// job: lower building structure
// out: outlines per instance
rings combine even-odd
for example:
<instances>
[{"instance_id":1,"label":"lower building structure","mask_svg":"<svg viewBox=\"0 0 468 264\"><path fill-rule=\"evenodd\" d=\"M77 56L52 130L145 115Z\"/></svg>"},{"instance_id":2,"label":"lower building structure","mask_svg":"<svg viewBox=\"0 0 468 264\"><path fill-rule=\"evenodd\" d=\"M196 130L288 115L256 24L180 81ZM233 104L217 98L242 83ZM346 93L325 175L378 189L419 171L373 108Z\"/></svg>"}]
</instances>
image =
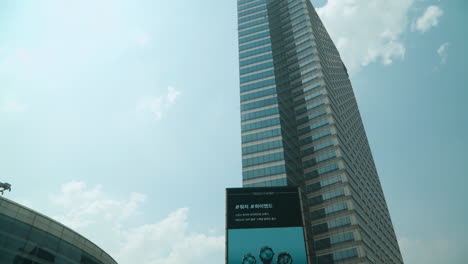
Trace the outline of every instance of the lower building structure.
<instances>
[{"instance_id":1,"label":"lower building structure","mask_svg":"<svg viewBox=\"0 0 468 264\"><path fill-rule=\"evenodd\" d=\"M113 258L103 250L83 236L54 220L6 198L0 197L0 263L3 264L109 264L118 264Z\"/></svg>"}]
</instances>

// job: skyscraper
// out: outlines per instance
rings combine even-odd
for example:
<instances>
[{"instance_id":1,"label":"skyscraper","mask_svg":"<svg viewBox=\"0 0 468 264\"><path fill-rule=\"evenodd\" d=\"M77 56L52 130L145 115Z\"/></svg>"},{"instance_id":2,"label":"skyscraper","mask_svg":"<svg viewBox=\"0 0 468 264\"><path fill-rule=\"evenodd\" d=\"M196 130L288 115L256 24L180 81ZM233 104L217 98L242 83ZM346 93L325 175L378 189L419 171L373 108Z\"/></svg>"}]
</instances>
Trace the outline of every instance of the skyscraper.
<instances>
[{"instance_id":1,"label":"skyscraper","mask_svg":"<svg viewBox=\"0 0 468 264\"><path fill-rule=\"evenodd\" d=\"M346 68L336 48L309 0L238 0L238 23L241 103L243 187L299 186L304 195L307 236L311 263L403 263L382 189Z\"/></svg>"}]
</instances>

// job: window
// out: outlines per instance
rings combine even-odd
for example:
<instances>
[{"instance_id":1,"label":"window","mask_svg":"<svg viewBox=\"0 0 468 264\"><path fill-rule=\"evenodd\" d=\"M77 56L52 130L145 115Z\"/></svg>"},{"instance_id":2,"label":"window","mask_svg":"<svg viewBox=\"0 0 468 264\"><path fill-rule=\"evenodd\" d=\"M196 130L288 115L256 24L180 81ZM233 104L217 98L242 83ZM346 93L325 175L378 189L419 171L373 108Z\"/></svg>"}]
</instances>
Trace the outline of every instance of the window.
<instances>
[{"instance_id":1,"label":"window","mask_svg":"<svg viewBox=\"0 0 468 264\"><path fill-rule=\"evenodd\" d=\"M341 203L335 204L331 206L325 208L325 214L330 214L341 211L346 210L347 210L347 203L343 202Z\"/></svg>"},{"instance_id":2,"label":"window","mask_svg":"<svg viewBox=\"0 0 468 264\"><path fill-rule=\"evenodd\" d=\"M258 129L270 126L279 124L280 123L280 119L278 118L272 118L274 119L270 119L257 122L244 125L242 125L242 131L246 132L247 131Z\"/></svg>"},{"instance_id":3,"label":"window","mask_svg":"<svg viewBox=\"0 0 468 264\"><path fill-rule=\"evenodd\" d=\"M275 153L259 156L251 158L244 159L242 160L243 168L257 165L261 164L266 163L277 161L284 160L284 156L283 152L279 152Z\"/></svg>"},{"instance_id":4,"label":"window","mask_svg":"<svg viewBox=\"0 0 468 264\"><path fill-rule=\"evenodd\" d=\"M270 79L246 85L241 85L240 89L241 91L242 92L259 88L268 86L276 84L275 83L275 79L273 78L271 79ZM240 109L245 110L247 109L242 109L242 108Z\"/></svg>"},{"instance_id":5,"label":"window","mask_svg":"<svg viewBox=\"0 0 468 264\"><path fill-rule=\"evenodd\" d=\"M351 224L351 222L350 217L342 217L344 218L340 218L332 220L327 223L328 229L332 229L338 227L349 225Z\"/></svg>"},{"instance_id":6,"label":"window","mask_svg":"<svg viewBox=\"0 0 468 264\"><path fill-rule=\"evenodd\" d=\"M246 143L254 141L261 140L269 138L276 137L281 135L281 130L278 128L270 130L261 132L260 132L243 136L242 137L242 143Z\"/></svg>"},{"instance_id":7,"label":"window","mask_svg":"<svg viewBox=\"0 0 468 264\"><path fill-rule=\"evenodd\" d=\"M332 151L334 152L329 152L316 157L315 156L315 161L318 163L329 159L337 157L336 156L336 152Z\"/></svg>"},{"instance_id":8,"label":"window","mask_svg":"<svg viewBox=\"0 0 468 264\"><path fill-rule=\"evenodd\" d=\"M253 112L246 114L244 114L241 116L241 120L244 121L260 118L276 114L279 114L279 111L277 107L272 108L259 111Z\"/></svg>"},{"instance_id":9,"label":"window","mask_svg":"<svg viewBox=\"0 0 468 264\"><path fill-rule=\"evenodd\" d=\"M335 164L331 164L324 167L320 168L317 170L318 174L322 174L327 173L331 171L339 169L339 168L338 164L334 163Z\"/></svg>"},{"instance_id":10,"label":"window","mask_svg":"<svg viewBox=\"0 0 468 264\"><path fill-rule=\"evenodd\" d=\"M271 88L271 89L264 90L256 92L243 95L241 95L241 101L245 101L262 97L274 94L276 94L276 90L275 88Z\"/></svg>"},{"instance_id":11,"label":"window","mask_svg":"<svg viewBox=\"0 0 468 264\"><path fill-rule=\"evenodd\" d=\"M337 175L337 176L332 177L324 180L320 182L320 185L322 188L342 181L341 175Z\"/></svg>"},{"instance_id":12,"label":"window","mask_svg":"<svg viewBox=\"0 0 468 264\"><path fill-rule=\"evenodd\" d=\"M241 107L241 111L244 111L253 109L270 105L278 103L277 102L277 98L270 98L262 100L261 100L250 103L242 104Z\"/></svg>"},{"instance_id":13,"label":"window","mask_svg":"<svg viewBox=\"0 0 468 264\"><path fill-rule=\"evenodd\" d=\"M352 249L345 250L333 253L333 258L335 261L358 256L358 253L356 248L352 248Z\"/></svg>"},{"instance_id":14,"label":"window","mask_svg":"<svg viewBox=\"0 0 468 264\"><path fill-rule=\"evenodd\" d=\"M243 155L255 153L273 149L281 148L283 146L281 140L276 140L278 141L272 141L254 145L242 148L242 153Z\"/></svg>"},{"instance_id":15,"label":"window","mask_svg":"<svg viewBox=\"0 0 468 264\"><path fill-rule=\"evenodd\" d=\"M337 235L330 237L330 243L333 244L331 245L353 240L354 240L354 237L352 232L347 232L349 233L345 233Z\"/></svg>"},{"instance_id":16,"label":"window","mask_svg":"<svg viewBox=\"0 0 468 264\"><path fill-rule=\"evenodd\" d=\"M250 179L267 176L285 173L285 166L283 165L278 165L276 166L269 167L248 171L244 171L243 174L243 179Z\"/></svg>"},{"instance_id":17,"label":"window","mask_svg":"<svg viewBox=\"0 0 468 264\"><path fill-rule=\"evenodd\" d=\"M327 200L342 196L345 196L344 189L336 189L338 190L333 190L333 191L322 194L323 200Z\"/></svg>"}]
</instances>

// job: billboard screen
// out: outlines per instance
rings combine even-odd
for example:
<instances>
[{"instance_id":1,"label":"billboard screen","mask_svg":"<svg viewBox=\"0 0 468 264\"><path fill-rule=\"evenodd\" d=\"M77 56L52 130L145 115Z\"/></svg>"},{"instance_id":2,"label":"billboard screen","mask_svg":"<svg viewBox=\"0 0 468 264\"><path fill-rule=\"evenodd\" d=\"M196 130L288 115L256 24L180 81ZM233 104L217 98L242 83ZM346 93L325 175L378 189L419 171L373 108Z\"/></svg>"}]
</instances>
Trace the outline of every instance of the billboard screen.
<instances>
[{"instance_id":1,"label":"billboard screen","mask_svg":"<svg viewBox=\"0 0 468 264\"><path fill-rule=\"evenodd\" d=\"M307 257L304 237L303 222L298 189L290 187L277 187L265 188L235 188L227 189L227 209L226 225L227 255L226 260L228 264L307 264Z\"/></svg>"}]
</instances>

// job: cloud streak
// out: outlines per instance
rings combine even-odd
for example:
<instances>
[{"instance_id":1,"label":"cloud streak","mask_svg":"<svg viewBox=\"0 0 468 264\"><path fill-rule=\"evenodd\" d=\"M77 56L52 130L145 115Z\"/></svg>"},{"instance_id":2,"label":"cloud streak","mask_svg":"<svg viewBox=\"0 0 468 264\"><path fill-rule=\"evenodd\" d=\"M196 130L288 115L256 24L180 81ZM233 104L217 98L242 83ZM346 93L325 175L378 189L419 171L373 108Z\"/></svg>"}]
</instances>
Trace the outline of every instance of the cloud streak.
<instances>
[{"instance_id":1,"label":"cloud streak","mask_svg":"<svg viewBox=\"0 0 468 264\"><path fill-rule=\"evenodd\" d=\"M440 58L440 62L441 64L445 64L447 63L448 53L448 49L450 45L450 43L448 42L444 42L437 50L437 54L438 54Z\"/></svg>"}]
</instances>

